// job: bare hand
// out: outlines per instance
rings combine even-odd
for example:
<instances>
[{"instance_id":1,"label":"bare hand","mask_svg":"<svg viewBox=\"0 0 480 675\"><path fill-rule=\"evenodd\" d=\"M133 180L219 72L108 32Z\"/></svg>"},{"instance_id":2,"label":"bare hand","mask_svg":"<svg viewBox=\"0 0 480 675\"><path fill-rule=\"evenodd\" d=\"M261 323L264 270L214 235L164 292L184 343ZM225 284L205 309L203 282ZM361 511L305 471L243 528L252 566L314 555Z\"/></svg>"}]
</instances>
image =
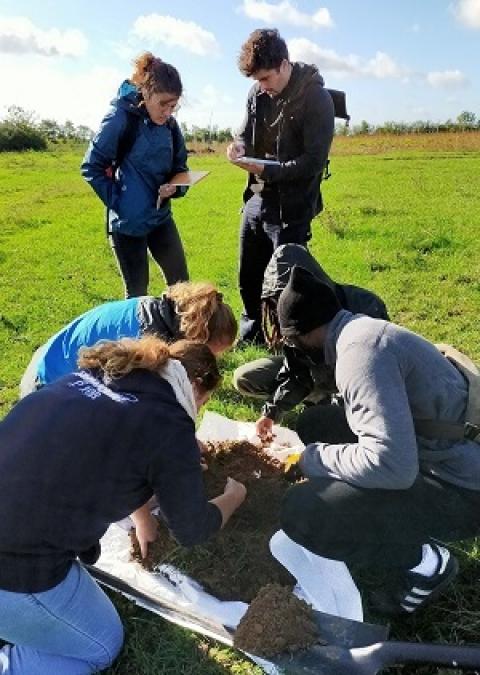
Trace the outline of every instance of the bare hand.
<instances>
[{"instance_id":1,"label":"bare hand","mask_svg":"<svg viewBox=\"0 0 480 675\"><path fill-rule=\"evenodd\" d=\"M204 442L200 440L197 437L197 443L199 447L200 451L200 454L203 455L208 454L208 445Z\"/></svg>"},{"instance_id":2,"label":"bare hand","mask_svg":"<svg viewBox=\"0 0 480 675\"><path fill-rule=\"evenodd\" d=\"M142 518L142 520L136 524L136 536L140 547L142 559L146 558L148 554L148 545L156 540L158 533L158 524L156 518L150 514L150 517Z\"/></svg>"},{"instance_id":3,"label":"bare hand","mask_svg":"<svg viewBox=\"0 0 480 675\"><path fill-rule=\"evenodd\" d=\"M167 183L160 186L158 193L158 197L157 206L161 204L165 200L171 197L176 191L176 186Z\"/></svg>"},{"instance_id":4,"label":"bare hand","mask_svg":"<svg viewBox=\"0 0 480 675\"><path fill-rule=\"evenodd\" d=\"M274 437L273 430L273 420L267 417L263 416L257 420L256 425L256 432L260 439L264 442L268 442L272 441Z\"/></svg>"},{"instance_id":5,"label":"bare hand","mask_svg":"<svg viewBox=\"0 0 480 675\"><path fill-rule=\"evenodd\" d=\"M245 155L245 145L239 141L235 141L228 146L226 151L227 157L232 162Z\"/></svg>"},{"instance_id":6,"label":"bare hand","mask_svg":"<svg viewBox=\"0 0 480 675\"><path fill-rule=\"evenodd\" d=\"M228 477L226 485L224 489L224 494L234 498L237 503L237 506L241 504L244 500L246 496L247 492L246 487L240 482L230 477Z\"/></svg>"}]
</instances>

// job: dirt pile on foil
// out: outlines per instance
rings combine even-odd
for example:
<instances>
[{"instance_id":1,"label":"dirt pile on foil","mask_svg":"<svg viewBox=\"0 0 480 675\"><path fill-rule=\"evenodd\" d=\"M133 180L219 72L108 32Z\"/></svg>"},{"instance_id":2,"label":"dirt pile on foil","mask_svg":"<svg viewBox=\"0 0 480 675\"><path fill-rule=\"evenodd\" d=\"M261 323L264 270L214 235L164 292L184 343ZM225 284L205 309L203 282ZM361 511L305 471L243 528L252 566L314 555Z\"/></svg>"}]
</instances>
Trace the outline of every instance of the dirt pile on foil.
<instances>
[{"instance_id":1,"label":"dirt pile on foil","mask_svg":"<svg viewBox=\"0 0 480 675\"><path fill-rule=\"evenodd\" d=\"M285 652L291 653L309 647L318 641L318 630L313 618L312 608L303 601L299 599L287 588L274 584L269 584L260 591L241 620L234 635L234 646L246 651L260 656L269 657Z\"/></svg>"}]
</instances>

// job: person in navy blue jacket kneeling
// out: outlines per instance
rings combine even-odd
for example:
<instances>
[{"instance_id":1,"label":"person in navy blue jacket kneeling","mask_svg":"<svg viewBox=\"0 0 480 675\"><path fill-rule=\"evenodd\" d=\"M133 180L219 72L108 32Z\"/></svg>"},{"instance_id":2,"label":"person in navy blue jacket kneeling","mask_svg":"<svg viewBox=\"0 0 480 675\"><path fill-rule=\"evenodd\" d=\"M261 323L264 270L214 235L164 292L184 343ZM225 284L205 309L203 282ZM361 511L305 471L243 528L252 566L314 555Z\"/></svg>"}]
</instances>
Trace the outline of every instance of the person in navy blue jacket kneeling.
<instances>
[{"instance_id":1,"label":"person in navy blue jacket kneeling","mask_svg":"<svg viewBox=\"0 0 480 675\"><path fill-rule=\"evenodd\" d=\"M155 495L163 518L176 540L185 547L202 543L222 528L247 495L244 485L229 478L223 493L209 502L205 494L202 476L201 453L195 434L195 415L221 380L214 355L206 345L182 340L169 345L152 335L136 340L127 338L114 342L104 342L81 351L78 370L31 394L17 403L0 425L0 509L2 524L0 531L0 638L8 643L0 652L0 673L9 675L59 673L66 675L92 673L109 667L123 643L123 629L115 608L78 561L94 564L99 554L99 541L111 523L132 515L143 556L156 536L156 523L146 503Z\"/></svg>"}]
</instances>

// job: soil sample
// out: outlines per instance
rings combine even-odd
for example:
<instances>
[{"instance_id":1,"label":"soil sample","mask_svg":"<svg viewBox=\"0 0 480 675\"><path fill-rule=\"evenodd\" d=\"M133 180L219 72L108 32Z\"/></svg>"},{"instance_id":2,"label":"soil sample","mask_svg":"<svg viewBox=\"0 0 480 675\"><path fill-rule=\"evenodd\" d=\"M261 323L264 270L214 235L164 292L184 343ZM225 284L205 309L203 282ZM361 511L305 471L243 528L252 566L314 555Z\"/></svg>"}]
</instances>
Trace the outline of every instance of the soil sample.
<instances>
[{"instance_id":1,"label":"soil sample","mask_svg":"<svg viewBox=\"0 0 480 675\"><path fill-rule=\"evenodd\" d=\"M197 581L210 593L221 600L242 600L249 603L262 587L270 583L294 586L295 581L288 571L273 557L269 549L269 539L280 528L279 519L281 500L289 485L284 476L282 464L264 453L261 449L246 441L206 443L208 450L204 457L209 469L203 473L208 498L213 498L222 493L229 476L245 484L247 489L246 501L233 515L224 529L204 545L188 549L181 547L171 538L163 522L159 518L159 539L150 545L148 558L142 562L134 531L130 534L132 542L132 557L141 563L146 569L153 570L161 564L171 564Z\"/></svg>"},{"instance_id":2,"label":"soil sample","mask_svg":"<svg viewBox=\"0 0 480 675\"><path fill-rule=\"evenodd\" d=\"M313 611L308 604L294 596L290 589L274 584L269 584L260 591L241 620L234 634L234 646L250 653L265 657L271 657L284 652L292 653L299 650L307 648L319 641L318 630L313 617Z\"/></svg>"}]
</instances>

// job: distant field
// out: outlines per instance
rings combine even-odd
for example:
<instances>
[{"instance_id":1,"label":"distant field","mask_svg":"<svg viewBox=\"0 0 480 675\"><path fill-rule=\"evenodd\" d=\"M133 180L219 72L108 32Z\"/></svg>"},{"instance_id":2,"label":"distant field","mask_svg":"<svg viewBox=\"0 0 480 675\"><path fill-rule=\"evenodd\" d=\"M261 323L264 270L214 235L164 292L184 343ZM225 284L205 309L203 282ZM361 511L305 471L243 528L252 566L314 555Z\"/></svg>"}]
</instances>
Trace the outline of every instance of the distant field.
<instances>
[{"instance_id":1,"label":"distant field","mask_svg":"<svg viewBox=\"0 0 480 675\"><path fill-rule=\"evenodd\" d=\"M333 278L343 282L364 285L378 292L387 302L392 319L434 340L452 343L480 362L479 326L480 306L480 260L479 233L480 195L480 133L372 137L336 138L332 155L332 178L323 185L325 211L314 223L311 250ZM96 304L122 296L122 285L105 238L102 206L80 177L78 169L82 152L58 151L46 153L0 154L0 405L4 415L16 399L18 381L34 349L72 317ZM192 278L214 280L238 312L240 305L236 282L239 209L245 174L217 154L196 154L190 160L191 169L208 169L211 175L174 204L174 213L185 243ZM117 601L128 629L128 644L112 675L255 673L259 672L237 655L171 626L122 600ZM463 555L466 573L458 587L456 601L426 615L431 621L412 626L395 626L396 635L443 640L467 640L478 623L480 601L476 589L478 549L469 547ZM227 414L254 420L259 409L240 400L230 387L229 376L234 366L255 355L256 351L232 352L225 360L226 380L212 407ZM159 272L152 267L150 292L159 294L164 287Z\"/></svg>"}]
</instances>

